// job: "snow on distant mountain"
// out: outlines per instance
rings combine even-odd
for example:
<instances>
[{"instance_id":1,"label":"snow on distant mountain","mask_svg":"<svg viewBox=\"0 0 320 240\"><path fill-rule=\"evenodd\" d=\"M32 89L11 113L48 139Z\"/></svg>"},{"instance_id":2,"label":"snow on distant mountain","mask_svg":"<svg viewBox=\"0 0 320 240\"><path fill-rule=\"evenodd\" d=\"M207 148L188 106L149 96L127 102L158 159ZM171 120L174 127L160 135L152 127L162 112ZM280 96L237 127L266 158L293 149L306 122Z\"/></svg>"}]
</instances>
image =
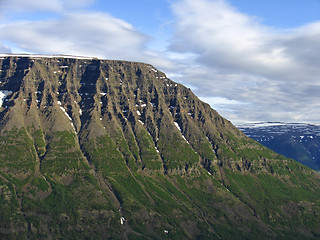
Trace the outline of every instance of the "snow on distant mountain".
<instances>
[{"instance_id":1,"label":"snow on distant mountain","mask_svg":"<svg viewBox=\"0 0 320 240\"><path fill-rule=\"evenodd\" d=\"M291 158L316 170L320 170L320 126L315 124L297 123L271 122L261 122L257 123L249 123L236 126L246 134L246 135L278 153L290 158Z\"/></svg>"}]
</instances>

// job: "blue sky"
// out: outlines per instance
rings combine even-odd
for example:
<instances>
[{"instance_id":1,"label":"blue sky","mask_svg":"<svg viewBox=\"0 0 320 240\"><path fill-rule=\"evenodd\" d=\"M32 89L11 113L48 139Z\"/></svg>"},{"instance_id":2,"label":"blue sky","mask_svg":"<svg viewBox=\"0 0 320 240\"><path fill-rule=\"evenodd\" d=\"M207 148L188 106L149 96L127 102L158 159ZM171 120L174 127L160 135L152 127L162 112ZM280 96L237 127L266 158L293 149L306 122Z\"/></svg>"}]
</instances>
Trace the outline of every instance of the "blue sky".
<instances>
[{"instance_id":1,"label":"blue sky","mask_svg":"<svg viewBox=\"0 0 320 240\"><path fill-rule=\"evenodd\" d=\"M256 16L260 18L263 24L280 28L292 28L311 22L319 20L320 16L320 0L264 0L260 1L244 0L229 0L230 3L241 11L249 15Z\"/></svg>"},{"instance_id":2,"label":"blue sky","mask_svg":"<svg viewBox=\"0 0 320 240\"><path fill-rule=\"evenodd\" d=\"M189 87L203 100L207 102L222 115L233 122L278 121L320 123L320 101L319 97L320 83L319 57L320 39L320 0L261 0L257 1L247 0L140 0L136 1L122 0L28 0L1 0L0 5L0 53L68 54L75 55L96 56L101 58L140 61L150 63L167 74L170 78Z\"/></svg>"}]
</instances>

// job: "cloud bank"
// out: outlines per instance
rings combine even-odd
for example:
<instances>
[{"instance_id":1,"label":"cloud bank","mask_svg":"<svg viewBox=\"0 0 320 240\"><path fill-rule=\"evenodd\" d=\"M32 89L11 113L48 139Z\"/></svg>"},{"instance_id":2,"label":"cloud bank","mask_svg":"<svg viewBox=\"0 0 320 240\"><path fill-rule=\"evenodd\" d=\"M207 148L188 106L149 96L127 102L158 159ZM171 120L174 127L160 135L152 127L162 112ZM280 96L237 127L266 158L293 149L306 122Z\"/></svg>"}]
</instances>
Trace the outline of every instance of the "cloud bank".
<instances>
[{"instance_id":1,"label":"cloud bank","mask_svg":"<svg viewBox=\"0 0 320 240\"><path fill-rule=\"evenodd\" d=\"M0 3L0 8L6 17L0 23L0 52L4 53L13 51L17 52L44 54L61 54L91 56L100 58L152 62L161 66L169 66L168 60L160 57L158 51L150 51L147 46L150 37L136 30L134 26L123 20L115 17L105 12L100 12L92 10L85 10L84 7L91 4L94 0L70 0L66 1L60 0L32 0L28 1L16 0L6 0ZM18 12L23 17L17 20L12 20L12 16ZM30 13L33 17L38 14L47 18L34 19L30 19ZM12 48L5 47L4 43Z\"/></svg>"},{"instance_id":2,"label":"cloud bank","mask_svg":"<svg viewBox=\"0 0 320 240\"><path fill-rule=\"evenodd\" d=\"M294 29L277 29L262 25L257 18L243 14L223 0L212 1L206 0L184 0L173 4L172 8L176 18L176 31L170 46L170 51L182 53L193 53L196 57L185 68L182 74L185 78L182 80L187 84L197 86L196 93L209 102L213 107L217 106L212 99L219 97L226 100L225 108L219 111L233 120L262 121L304 121L319 122L320 109L318 92L320 85L320 74L319 63L320 57L315 50L320 48L320 21ZM245 103L246 104L234 104L233 101Z\"/></svg>"},{"instance_id":3,"label":"cloud bank","mask_svg":"<svg viewBox=\"0 0 320 240\"><path fill-rule=\"evenodd\" d=\"M130 24L103 13L69 13L60 18L55 20L40 21L20 22L0 26L1 36L10 41L15 43L18 48L23 49L29 52L44 53L58 53L82 55L102 57L113 58L133 58L133 56L139 56L143 50L147 37L136 31Z\"/></svg>"}]
</instances>

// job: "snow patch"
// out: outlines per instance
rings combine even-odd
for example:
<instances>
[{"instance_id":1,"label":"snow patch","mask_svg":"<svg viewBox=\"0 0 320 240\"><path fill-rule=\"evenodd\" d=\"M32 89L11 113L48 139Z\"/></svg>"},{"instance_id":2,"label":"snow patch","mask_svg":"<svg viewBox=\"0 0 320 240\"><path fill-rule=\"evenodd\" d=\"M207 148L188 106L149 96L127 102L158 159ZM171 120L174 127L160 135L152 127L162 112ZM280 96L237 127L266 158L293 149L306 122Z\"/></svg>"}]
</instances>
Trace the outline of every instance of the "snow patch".
<instances>
[{"instance_id":1,"label":"snow patch","mask_svg":"<svg viewBox=\"0 0 320 240\"><path fill-rule=\"evenodd\" d=\"M255 123L250 123L240 124L236 126L239 128L258 128L263 127L278 126L287 125L283 122L259 122Z\"/></svg>"},{"instance_id":2,"label":"snow patch","mask_svg":"<svg viewBox=\"0 0 320 240\"><path fill-rule=\"evenodd\" d=\"M76 131L72 121L72 119L68 114L64 108L60 106L60 108L68 118L70 120L70 124L72 125L74 131Z\"/></svg>"},{"instance_id":3,"label":"snow patch","mask_svg":"<svg viewBox=\"0 0 320 240\"><path fill-rule=\"evenodd\" d=\"M60 109L63 111L70 121L72 121L72 119L68 114L64 108L60 106Z\"/></svg>"},{"instance_id":4,"label":"snow patch","mask_svg":"<svg viewBox=\"0 0 320 240\"><path fill-rule=\"evenodd\" d=\"M8 95L12 93L12 91L6 90L0 90L0 108L2 105L4 100Z\"/></svg>"},{"instance_id":5,"label":"snow patch","mask_svg":"<svg viewBox=\"0 0 320 240\"><path fill-rule=\"evenodd\" d=\"M182 133L181 129L178 123L176 122L174 122L174 123L177 128L181 133L183 139L190 145L190 144L183 134Z\"/></svg>"},{"instance_id":6,"label":"snow patch","mask_svg":"<svg viewBox=\"0 0 320 240\"><path fill-rule=\"evenodd\" d=\"M139 110L137 110L137 113L140 117L141 114Z\"/></svg>"},{"instance_id":7,"label":"snow patch","mask_svg":"<svg viewBox=\"0 0 320 240\"><path fill-rule=\"evenodd\" d=\"M189 143L183 134L182 136L185 141L187 141L188 145Z\"/></svg>"},{"instance_id":8,"label":"snow patch","mask_svg":"<svg viewBox=\"0 0 320 240\"><path fill-rule=\"evenodd\" d=\"M139 122L143 125L145 124L140 120L137 121Z\"/></svg>"},{"instance_id":9,"label":"snow patch","mask_svg":"<svg viewBox=\"0 0 320 240\"><path fill-rule=\"evenodd\" d=\"M157 70L151 66L147 66L149 67L151 71L158 72L158 70Z\"/></svg>"},{"instance_id":10,"label":"snow patch","mask_svg":"<svg viewBox=\"0 0 320 240\"><path fill-rule=\"evenodd\" d=\"M123 225L125 221L126 221L124 217L121 217L120 220L121 225Z\"/></svg>"},{"instance_id":11,"label":"snow patch","mask_svg":"<svg viewBox=\"0 0 320 240\"><path fill-rule=\"evenodd\" d=\"M175 125L180 132L181 132L181 129L178 123L176 122L174 122Z\"/></svg>"}]
</instances>

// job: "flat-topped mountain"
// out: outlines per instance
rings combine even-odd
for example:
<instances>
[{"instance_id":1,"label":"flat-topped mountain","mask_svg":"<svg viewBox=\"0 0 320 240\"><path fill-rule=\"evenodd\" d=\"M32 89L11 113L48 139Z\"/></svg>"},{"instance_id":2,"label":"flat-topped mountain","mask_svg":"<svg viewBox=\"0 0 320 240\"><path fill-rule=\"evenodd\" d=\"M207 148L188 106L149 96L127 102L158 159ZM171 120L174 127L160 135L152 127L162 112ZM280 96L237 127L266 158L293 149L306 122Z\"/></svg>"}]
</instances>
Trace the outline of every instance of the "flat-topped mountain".
<instances>
[{"instance_id":1,"label":"flat-topped mountain","mask_svg":"<svg viewBox=\"0 0 320 240\"><path fill-rule=\"evenodd\" d=\"M197 97L187 88L168 79L165 74L150 65L141 63L60 56L12 56L1 55L0 60L0 226L0 235L2 239L180 239L277 239L318 238L320 234L320 178L316 172L294 161L277 154L249 138Z\"/></svg>"}]
</instances>

